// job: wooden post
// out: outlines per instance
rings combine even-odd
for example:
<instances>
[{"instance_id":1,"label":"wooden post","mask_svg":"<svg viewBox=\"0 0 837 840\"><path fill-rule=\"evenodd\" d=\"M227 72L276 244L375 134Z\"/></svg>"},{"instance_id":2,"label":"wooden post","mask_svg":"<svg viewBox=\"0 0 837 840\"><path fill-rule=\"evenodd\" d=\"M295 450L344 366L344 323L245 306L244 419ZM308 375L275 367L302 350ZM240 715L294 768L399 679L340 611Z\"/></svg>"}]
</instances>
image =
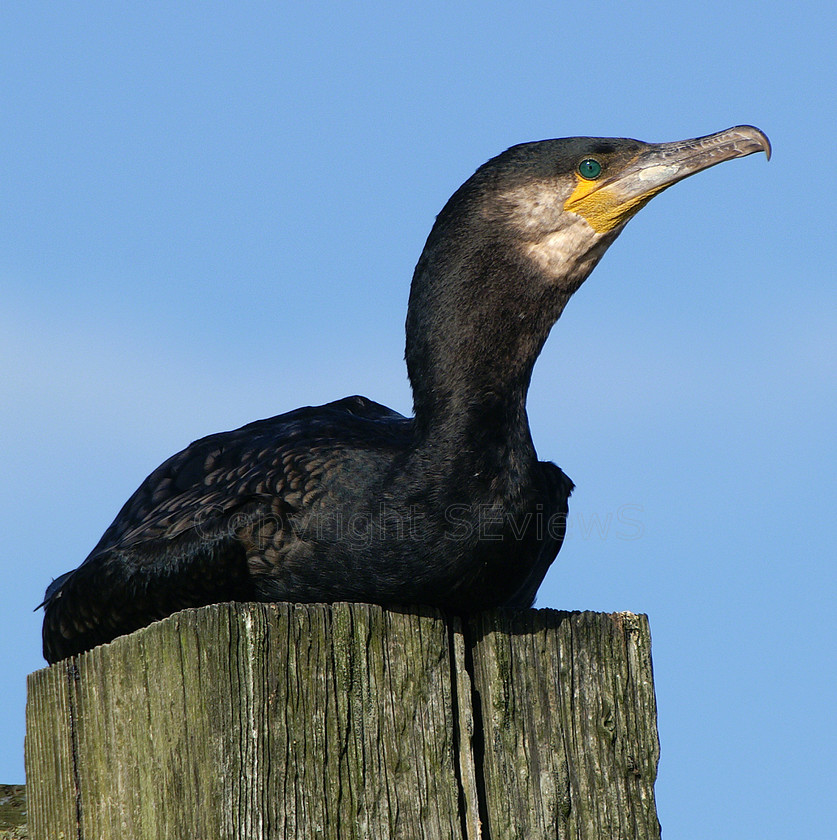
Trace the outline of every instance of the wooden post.
<instances>
[{"instance_id":1,"label":"wooden post","mask_svg":"<svg viewBox=\"0 0 837 840\"><path fill-rule=\"evenodd\" d=\"M25 790L23 785L14 785L0 784L0 840L24 840L29 837L26 828L26 815Z\"/></svg>"},{"instance_id":2,"label":"wooden post","mask_svg":"<svg viewBox=\"0 0 837 840\"><path fill-rule=\"evenodd\" d=\"M29 675L26 751L29 828L33 840L63 837L102 840L277 838L528 840L543 838L646 840L660 837L653 796L658 747L647 618L630 614L565 613L548 610L482 614L464 622L429 610L392 611L369 605L224 604L182 612L112 643Z\"/></svg>"}]
</instances>

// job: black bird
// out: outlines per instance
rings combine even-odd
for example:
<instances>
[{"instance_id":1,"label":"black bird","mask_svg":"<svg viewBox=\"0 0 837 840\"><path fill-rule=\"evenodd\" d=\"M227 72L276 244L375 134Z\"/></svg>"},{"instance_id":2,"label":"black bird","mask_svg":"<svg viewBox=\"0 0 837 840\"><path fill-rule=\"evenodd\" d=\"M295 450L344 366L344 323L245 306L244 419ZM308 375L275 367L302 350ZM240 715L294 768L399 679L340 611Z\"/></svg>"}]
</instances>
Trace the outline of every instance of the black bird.
<instances>
[{"instance_id":1,"label":"black bird","mask_svg":"<svg viewBox=\"0 0 837 840\"><path fill-rule=\"evenodd\" d=\"M484 164L455 193L438 216L414 272L406 323L406 361L414 399L414 418L408 418L360 396L350 397L318 407L307 407L198 440L157 468L130 498L82 565L51 583L45 595L44 656L50 663L108 641L183 608L228 600L313 602L362 601L387 605L427 604L462 612L502 606L528 608L562 543L572 483L555 464L538 461L526 415L526 397L534 362L564 306L632 216L657 193L693 173L732 158L771 149L766 135L752 126L739 126L713 135L675 143L649 144L630 139L566 138L517 145Z\"/></svg>"}]
</instances>

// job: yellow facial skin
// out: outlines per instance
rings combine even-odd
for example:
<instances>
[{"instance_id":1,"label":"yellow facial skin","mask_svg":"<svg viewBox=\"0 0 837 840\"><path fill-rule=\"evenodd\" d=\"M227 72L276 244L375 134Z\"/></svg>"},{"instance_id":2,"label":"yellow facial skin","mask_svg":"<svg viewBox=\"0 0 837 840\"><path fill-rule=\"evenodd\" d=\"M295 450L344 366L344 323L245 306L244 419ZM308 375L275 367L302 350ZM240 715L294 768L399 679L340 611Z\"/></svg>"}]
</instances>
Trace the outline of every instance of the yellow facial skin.
<instances>
[{"instance_id":1,"label":"yellow facial skin","mask_svg":"<svg viewBox=\"0 0 837 840\"><path fill-rule=\"evenodd\" d=\"M618 181L603 184L596 180L589 180L577 175L577 183L572 193L564 203L564 209L583 217L593 229L600 233L606 233L626 222L668 184L662 184L637 195L627 194Z\"/></svg>"}]
</instances>

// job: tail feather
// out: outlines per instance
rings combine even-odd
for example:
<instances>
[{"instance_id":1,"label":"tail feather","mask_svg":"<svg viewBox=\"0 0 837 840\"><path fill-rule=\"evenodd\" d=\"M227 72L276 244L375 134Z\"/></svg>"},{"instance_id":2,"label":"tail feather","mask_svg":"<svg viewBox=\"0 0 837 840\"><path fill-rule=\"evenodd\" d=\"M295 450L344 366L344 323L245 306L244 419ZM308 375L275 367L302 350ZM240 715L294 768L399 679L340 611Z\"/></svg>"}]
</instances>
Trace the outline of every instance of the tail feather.
<instances>
[{"instance_id":1,"label":"tail feather","mask_svg":"<svg viewBox=\"0 0 837 840\"><path fill-rule=\"evenodd\" d=\"M115 550L91 556L75 570L59 576L47 588L44 600L43 655L50 664L112 640L182 609L226 600L251 600L253 595L244 546L232 536L224 539L164 545L148 544L138 548Z\"/></svg>"}]
</instances>

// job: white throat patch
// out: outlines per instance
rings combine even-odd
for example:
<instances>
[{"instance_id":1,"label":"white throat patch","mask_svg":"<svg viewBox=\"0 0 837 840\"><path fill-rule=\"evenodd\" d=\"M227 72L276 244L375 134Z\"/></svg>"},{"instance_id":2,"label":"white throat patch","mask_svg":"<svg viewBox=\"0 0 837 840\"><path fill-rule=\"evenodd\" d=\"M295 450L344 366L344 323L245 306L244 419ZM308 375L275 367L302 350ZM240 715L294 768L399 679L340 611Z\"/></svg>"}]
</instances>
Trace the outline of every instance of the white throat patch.
<instances>
[{"instance_id":1,"label":"white throat patch","mask_svg":"<svg viewBox=\"0 0 837 840\"><path fill-rule=\"evenodd\" d=\"M529 242L525 245L526 253L539 267L545 274L554 277L585 279L614 237L596 231L582 216L567 213L564 218L568 224L559 229L547 234L538 240Z\"/></svg>"},{"instance_id":2,"label":"white throat patch","mask_svg":"<svg viewBox=\"0 0 837 840\"><path fill-rule=\"evenodd\" d=\"M543 182L530 184L505 192L500 203L506 223L516 231L524 254L547 276L581 282L590 272L618 231L605 233L598 231L581 215L564 209L565 200L554 183Z\"/></svg>"}]
</instances>

